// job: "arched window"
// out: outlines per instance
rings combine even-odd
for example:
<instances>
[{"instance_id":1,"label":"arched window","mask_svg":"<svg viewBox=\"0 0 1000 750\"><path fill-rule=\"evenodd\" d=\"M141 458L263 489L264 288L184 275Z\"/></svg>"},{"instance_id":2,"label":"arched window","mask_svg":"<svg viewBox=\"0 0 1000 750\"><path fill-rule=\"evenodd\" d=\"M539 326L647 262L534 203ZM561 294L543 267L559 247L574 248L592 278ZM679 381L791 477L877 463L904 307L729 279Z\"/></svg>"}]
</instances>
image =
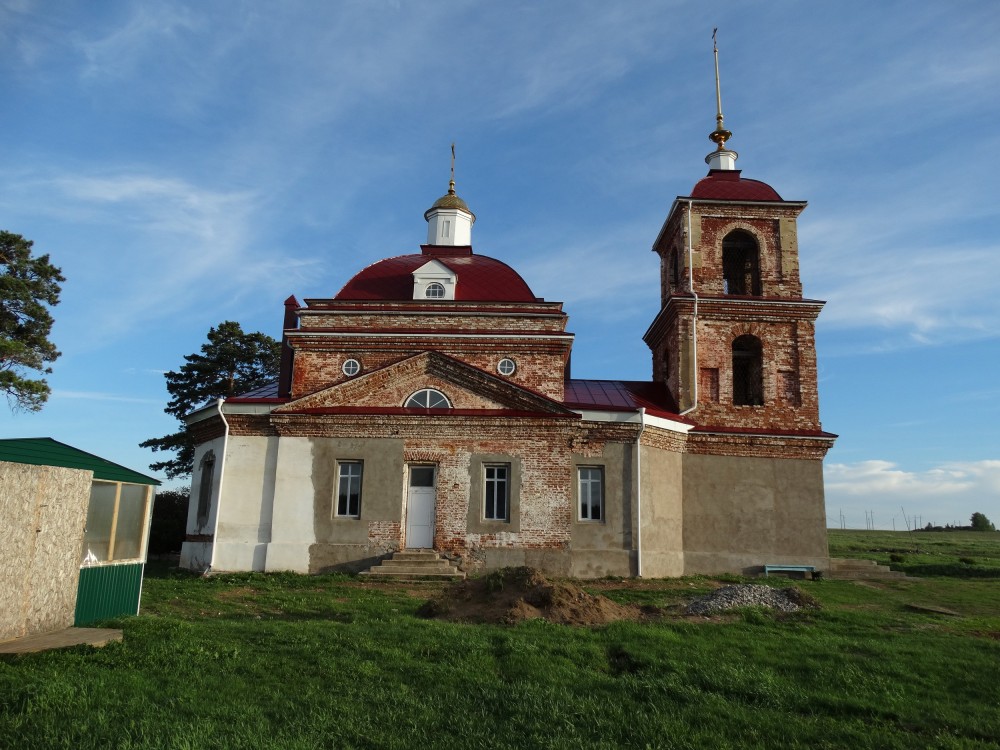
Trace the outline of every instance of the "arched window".
<instances>
[{"instance_id":1,"label":"arched window","mask_svg":"<svg viewBox=\"0 0 1000 750\"><path fill-rule=\"evenodd\" d=\"M723 261L724 293L734 295L744 295L761 296L761 289L758 244L752 235L742 230L734 230L723 239Z\"/></svg>"},{"instance_id":2,"label":"arched window","mask_svg":"<svg viewBox=\"0 0 1000 750\"><path fill-rule=\"evenodd\" d=\"M422 389L409 396L404 405L407 408L451 408L451 405L446 396L439 391L432 389Z\"/></svg>"},{"instance_id":3,"label":"arched window","mask_svg":"<svg viewBox=\"0 0 1000 750\"><path fill-rule=\"evenodd\" d=\"M763 405L762 344L757 337L750 335L743 335L734 340L732 348L733 394L733 405Z\"/></svg>"},{"instance_id":4,"label":"arched window","mask_svg":"<svg viewBox=\"0 0 1000 750\"><path fill-rule=\"evenodd\" d=\"M200 475L197 511L197 525L200 529L208 523L214 477L214 470L216 461L214 451L209 449L203 456L200 463Z\"/></svg>"},{"instance_id":5,"label":"arched window","mask_svg":"<svg viewBox=\"0 0 1000 750\"><path fill-rule=\"evenodd\" d=\"M437 282L434 282L427 285L425 292L425 297L432 299L442 299L445 295L445 289L443 285Z\"/></svg>"}]
</instances>

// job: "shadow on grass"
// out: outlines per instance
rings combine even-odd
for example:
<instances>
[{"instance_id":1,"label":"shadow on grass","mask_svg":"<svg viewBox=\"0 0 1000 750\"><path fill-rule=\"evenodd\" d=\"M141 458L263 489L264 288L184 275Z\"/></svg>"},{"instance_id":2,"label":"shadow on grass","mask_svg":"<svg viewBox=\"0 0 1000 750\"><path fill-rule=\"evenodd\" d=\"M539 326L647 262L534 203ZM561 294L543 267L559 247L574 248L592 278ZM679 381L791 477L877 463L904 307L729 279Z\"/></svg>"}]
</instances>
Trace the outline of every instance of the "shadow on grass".
<instances>
[{"instance_id":1,"label":"shadow on grass","mask_svg":"<svg viewBox=\"0 0 1000 750\"><path fill-rule=\"evenodd\" d=\"M957 563L905 564L893 563L893 569L899 570L909 575L920 577L943 577L989 579L1000 579L1000 568L971 566Z\"/></svg>"}]
</instances>

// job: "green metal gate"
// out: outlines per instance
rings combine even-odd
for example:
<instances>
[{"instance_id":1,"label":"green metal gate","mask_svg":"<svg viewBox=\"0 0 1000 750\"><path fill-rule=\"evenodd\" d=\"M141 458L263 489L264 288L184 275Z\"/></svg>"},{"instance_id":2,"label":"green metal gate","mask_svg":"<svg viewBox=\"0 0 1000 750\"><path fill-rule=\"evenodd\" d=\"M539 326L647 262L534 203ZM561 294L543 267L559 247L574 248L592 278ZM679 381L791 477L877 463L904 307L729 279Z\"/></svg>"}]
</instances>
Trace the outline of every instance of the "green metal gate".
<instances>
[{"instance_id":1,"label":"green metal gate","mask_svg":"<svg viewBox=\"0 0 1000 750\"><path fill-rule=\"evenodd\" d=\"M86 626L100 620L138 613L144 566L140 561L136 563L87 567L80 570L75 618L75 627Z\"/></svg>"}]
</instances>

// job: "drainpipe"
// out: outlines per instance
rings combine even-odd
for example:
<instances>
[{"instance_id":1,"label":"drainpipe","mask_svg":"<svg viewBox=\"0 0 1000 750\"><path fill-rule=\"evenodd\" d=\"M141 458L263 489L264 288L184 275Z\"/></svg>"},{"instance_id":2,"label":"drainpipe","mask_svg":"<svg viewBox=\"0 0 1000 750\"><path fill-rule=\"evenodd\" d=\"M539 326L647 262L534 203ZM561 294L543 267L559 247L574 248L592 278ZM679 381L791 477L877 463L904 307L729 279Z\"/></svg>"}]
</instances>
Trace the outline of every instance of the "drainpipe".
<instances>
[{"instance_id":1,"label":"drainpipe","mask_svg":"<svg viewBox=\"0 0 1000 750\"><path fill-rule=\"evenodd\" d=\"M689 288L694 298L694 311L692 321L692 342L693 360L692 373L693 401L691 406L680 413L680 416L684 416L696 409L698 404L698 382L699 378L698 361L697 322L699 298L693 283L693 255L692 232L692 201L688 199L687 224L688 257L689 279Z\"/></svg>"},{"instance_id":2,"label":"drainpipe","mask_svg":"<svg viewBox=\"0 0 1000 750\"><path fill-rule=\"evenodd\" d=\"M229 427L224 415L223 410L224 399L220 397L217 401L217 407L218 413L224 425L224 439L221 458L219 462L219 481L217 498L215 523L213 529L213 533L212 552L209 567L206 573L211 572L214 568L214 563L218 541L218 534L219 518L221 514L221 504L225 471L225 464L228 445Z\"/></svg>"},{"instance_id":3,"label":"drainpipe","mask_svg":"<svg viewBox=\"0 0 1000 750\"><path fill-rule=\"evenodd\" d=\"M641 527L642 523L641 510L642 485L641 472L641 439L644 431L645 423L644 419L646 410L644 406L639 408L640 428L636 442L636 486L637 504L636 541L637 563L637 577L642 577L641 536Z\"/></svg>"}]
</instances>

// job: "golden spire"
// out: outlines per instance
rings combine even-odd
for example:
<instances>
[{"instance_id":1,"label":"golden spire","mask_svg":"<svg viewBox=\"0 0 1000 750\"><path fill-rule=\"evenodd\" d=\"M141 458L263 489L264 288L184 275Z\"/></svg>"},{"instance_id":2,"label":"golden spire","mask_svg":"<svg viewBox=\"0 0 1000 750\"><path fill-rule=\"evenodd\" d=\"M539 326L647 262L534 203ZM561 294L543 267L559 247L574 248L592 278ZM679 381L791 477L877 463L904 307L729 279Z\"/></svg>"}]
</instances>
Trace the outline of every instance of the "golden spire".
<instances>
[{"instance_id":1,"label":"golden spire","mask_svg":"<svg viewBox=\"0 0 1000 750\"><path fill-rule=\"evenodd\" d=\"M717 28L713 28L713 49L715 65L715 74L717 103L716 128L709 136L710 140L716 143L718 151L726 151L725 144L732 137L732 133L724 128L723 123L723 115L721 107L721 92L719 71L718 50L716 40Z\"/></svg>"}]
</instances>

